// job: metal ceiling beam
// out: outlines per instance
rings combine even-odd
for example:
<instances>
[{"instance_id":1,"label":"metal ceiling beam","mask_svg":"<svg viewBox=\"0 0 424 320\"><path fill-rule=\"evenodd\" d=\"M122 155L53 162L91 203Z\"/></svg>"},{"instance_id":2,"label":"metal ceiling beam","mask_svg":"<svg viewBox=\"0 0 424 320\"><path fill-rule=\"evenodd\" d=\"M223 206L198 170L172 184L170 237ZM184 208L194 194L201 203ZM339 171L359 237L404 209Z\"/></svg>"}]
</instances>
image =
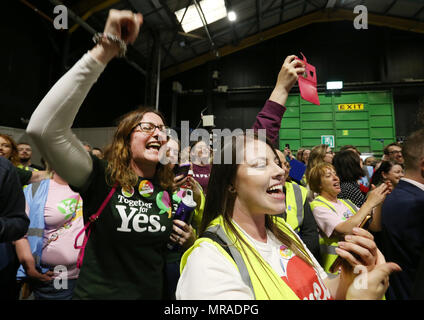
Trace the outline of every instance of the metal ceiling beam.
<instances>
[{"instance_id":1,"label":"metal ceiling beam","mask_svg":"<svg viewBox=\"0 0 424 320\"><path fill-rule=\"evenodd\" d=\"M256 12L258 28L258 32L261 32L262 30L262 6L261 4L262 0L256 0Z\"/></svg>"},{"instance_id":2,"label":"metal ceiling beam","mask_svg":"<svg viewBox=\"0 0 424 320\"><path fill-rule=\"evenodd\" d=\"M424 11L424 6L422 7L416 12L412 18L415 19L417 19L420 14Z\"/></svg>"},{"instance_id":3,"label":"metal ceiling beam","mask_svg":"<svg viewBox=\"0 0 424 320\"><path fill-rule=\"evenodd\" d=\"M236 45L239 43L239 37L236 30L234 22L230 22L232 32L233 40L233 44ZM232 4L231 0L225 0L225 5L226 3L227 10L231 11L232 9Z\"/></svg>"},{"instance_id":4,"label":"metal ceiling beam","mask_svg":"<svg viewBox=\"0 0 424 320\"><path fill-rule=\"evenodd\" d=\"M255 27L257 23L257 19L255 14L254 16L250 18L243 21L239 22L235 25L238 28L243 28L250 27L249 31ZM263 11L262 16L263 20L269 19L279 13L279 12L276 11L271 9L268 11ZM303 4L303 0L293 0L295 1L287 2L285 8L288 10L296 7L302 4ZM215 37L218 38L227 34L228 32L228 28L225 28L217 32L215 32ZM199 45L203 45L205 41L200 41L200 40L193 43L193 46ZM246 32L246 36L242 38L246 38L249 33L250 32Z\"/></svg>"},{"instance_id":5,"label":"metal ceiling beam","mask_svg":"<svg viewBox=\"0 0 424 320\"><path fill-rule=\"evenodd\" d=\"M303 16L305 14L308 3L308 1L305 1L303 5L303 7L301 15Z\"/></svg>"},{"instance_id":6,"label":"metal ceiling beam","mask_svg":"<svg viewBox=\"0 0 424 320\"><path fill-rule=\"evenodd\" d=\"M85 21L91 16L95 13L99 11L103 10L119 2L121 0L108 0L101 3L99 4L87 11L81 18L84 22ZM71 27L68 32L72 34L80 25L81 24L77 23Z\"/></svg>"},{"instance_id":7,"label":"metal ceiling beam","mask_svg":"<svg viewBox=\"0 0 424 320\"><path fill-rule=\"evenodd\" d=\"M321 23L343 21L348 21L352 22L356 16L352 11L341 9L328 9L324 10L318 10L311 13L270 29L266 30L260 34L256 34L241 40L239 46L228 45L219 49L221 56L225 56L254 45L258 43L295 30L314 23ZM420 33L424 34L424 22L369 13L368 16L368 24L373 25L397 29L412 32ZM191 69L215 58L209 52L176 66L171 67L163 71L162 79L168 78L178 73Z\"/></svg>"},{"instance_id":8,"label":"metal ceiling beam","mask_svg":"<svg viewBox=\"0 0 424 320\"><path fill-rule=\"evenodd\" d=\"M273 0L270 4L265 10L266 11L270 10L276 2L278 0Z\"/></svg>"},{"instance_id":9,"label":"metal ceiling beam","mask_svg":"<svg viewBox=\"0 0 424 320\"><path fill-rule=\"evenodd\" d=\"M280 15L280 24L282 23L284 14L284 10L285 8L286 2L285 0L281 0Z\"/></svg>"},{"instance_id":10,"label":"metal ceiling beam","mask_svg":"<svg viewBox=\"0 0 424 320\"><path fill-rule=\"evenodd\" d=\"M213 50L216 56L219 56L216 46L209 31L209 28L208 28L206 19L202 9L198 3L197 0L193 0L193 2L197 11L199 15L203 25L211 46L211 50Z\"/></svg>"},{"instance_id":11,"label":"metal ceiling beam","mask_svg":"<svg viewBox=\"0 0 424 320\"><path fill-rule=\"evenodd\" d=\"M313 0L305 0L307 3L311 5L317 9L321 9L320 8Z\"/></svg>"},{"instance_id":12,"label":"metal ceiling beam","mask_svg":"<svg viewBox=\"0 0 424 320\"><path fill-rule=\"evenodd\" d=\"M171 51L173 45L176 39L178 34L180 34L180 31L179 31L181 24L184 19L186 13L191 2L191 0L188 0L185 6L185 10L183 14L182 18L177 27L174 33L173 38L167 49L166 53L162 61L162 65L165 65L166 60L168 56Z\"/></svg>"},{"instance_id":13,"label":"metal ceiling beam","mask_svg":"<svg viewBox=\"0 0 424 320\"><path fill-rule=\"evenodd\" d=\"M329 9L332 8L334 8L336 4L337 0L328 0L326 5L325 7Z\"/></svg>"},{"instance_id":14,"label":"metal ceiling beam","mask_svg":"<svg viewBox=\"0 0 424 320\"><path fill-rule=\"evenodd\" d=\"M385 15L388 14L388 13L393 7L397 2L397 0L393 0L395 1L392 1L386 9L383 14Z\"/></svg>"},{"instance_id":15,"label":"metal ceiling beam","mask_svg":"<svg viewBox=\"0 0 424 320\"><path fill-rule=\"evenodd\" d=\"M177 28L179 31L182 30L179 24L179 22L174 14L163 0L150 0L150 2L153 6L155 8L161 8L165 11L166 15L166 16L161 15L161 16L164 21L168 20L171 24L172 29L173 28ZM193 54L196 55L198 54L191 44L191 42L187 41L189 45L188 47L192 50ZM172 57L171 53L169 55ZM166 20L165 16L166 17L168 18ZM172 59L176 60L175 58ZM163 10L159 11L162 12L162 11Z\"/></svg>"},{"instance_id":16,"label":"metal ceiling beam","mask_svg":"<svg viewBox=\"0 0 424 320\"><path fill-rule=\"evenodd\" d=\"M70 9L68 7L68 14L71 19L72 19L81 26L92 35L94 35L97 31L77 15ZM147 72L144 69L134 62L125 57L123 59L130 65L145 76L146 76ZM54 5L62 5L64 4L60 1L56 0L50 0L50 2Z\"/></svg>"},{"instance_id":17,"label":"metal ceiling beam","mask_svg":"<svg viewBox=\"0 0 424 320\"><path fill-rule=\"evenodd\" d=\"M291 1L281 0L279 15L280 13L280 25L283 21L283 19L284 11L296 7L304 2L302 1L304 0L295 0ZM274 13L277 13L273 10L271 10L271 5L270 7L269 7L262 13L264 14L268 13L270 11ZM265 17L263 16L263 18L267 18ZM291 5L293 6L290 6ZM289 6L291 7L288 7Z\"/></svg>"}]
</instances>

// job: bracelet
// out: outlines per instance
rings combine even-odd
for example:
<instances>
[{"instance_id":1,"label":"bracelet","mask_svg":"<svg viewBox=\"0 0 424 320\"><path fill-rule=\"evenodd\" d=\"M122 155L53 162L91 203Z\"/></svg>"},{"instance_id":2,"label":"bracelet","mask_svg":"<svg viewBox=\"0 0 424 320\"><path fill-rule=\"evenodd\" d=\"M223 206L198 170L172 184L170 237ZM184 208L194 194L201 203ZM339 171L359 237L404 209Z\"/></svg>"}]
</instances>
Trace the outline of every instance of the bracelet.
<instances>
[{"instance_id":1,"label":"bracelet","mask_svg":"<svg viewBox=\"0 0 424 320\"><path fill-rule=\"evenodd\" d=\"M98 44L102 44L103 40L106 39L115 44L119 45L119 50L118 57L123 57L126 55L127 47L126 43L121 39L118 36L107 33L96 33L93 37L93 39L94 43Z\"/></svg>"}]
</instances>

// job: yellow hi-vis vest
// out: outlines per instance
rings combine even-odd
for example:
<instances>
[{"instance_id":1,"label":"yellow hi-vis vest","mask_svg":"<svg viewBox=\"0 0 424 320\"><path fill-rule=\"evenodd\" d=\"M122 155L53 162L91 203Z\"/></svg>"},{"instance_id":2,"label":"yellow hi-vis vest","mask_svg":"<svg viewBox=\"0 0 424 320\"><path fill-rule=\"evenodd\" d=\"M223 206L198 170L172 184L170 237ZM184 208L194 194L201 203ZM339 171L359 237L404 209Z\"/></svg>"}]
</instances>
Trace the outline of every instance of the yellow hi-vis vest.
<instances>
[{"instance_id":1,"label":"yellow hi-vis vest","mask_svg":"<svg viewBox=\"0 0 424 320\"><path fill-rule=\"evenodd\" d=\"M189 257L193 250L199 246L203 242L208 242L216 246L219 251L237 268L240 273L244 283L249 286L257 300L300 300L294 292L259 254L251 243L252 250L254 250L255 254L241 241L236 241L235 235L228 229L224 228L223 218L220 216L213 220L206 231L214 233L227 244L232 256L232 258L221 245L209 238L199 238L182 256L180 267L180 272L182 273ZM302 247L294 234L287 226L283 219L273 219L277 226ZM249 241L235 224L234 226L245 241L249 243ZM255 255L259 255L259 260ZM304 251L305 255L309 255Z\"/></svg>"},{"instance_id":2,"label":"yellow hi-vis vest","mask_svg":"<svg viewBox=\"0 0 424 320\"><path fill-rule=\"evenodd\" d=\"M23 164L18 164L17 167L23 170L35 172L33 171L39 171L38 169L27 166L21 165ZM24 190L27 186L28 188L28 185L24 185L23 188Z\"/></svg>"},{"instance_id":3,"label":"yellow hi-vis vest","mask_svg":"<svg viewBox=\"0 0 424 320\"><path fill-rule=\"evenodd\" d=\"M319 237L321 260L322 266L327 273L330 273L329 269L338 256L335 250L338 246L339 237L334 236L329 238L325 236L324 232L319 232ZM317 196L310 204L312 210L317 207L323 207L328 208L336 214L336 211L333 204L322 196ZM357 210L356 206L348 199L338 199L350 210L352 214L356 214Z\"/></svg>"},{"instance_id":4,"label":"yellow hi-vis vest","mask_svg":"<svg viewBox=\"0 0 424 320\"><path fill-rule=\"evenodd\" d=\"M293 182L285 182L286 194L286 221L292 228L298 234L303 223L304 217L304 205L307 198L307 193L308 193L307 189Z\"/></svg>"}]
</instances>

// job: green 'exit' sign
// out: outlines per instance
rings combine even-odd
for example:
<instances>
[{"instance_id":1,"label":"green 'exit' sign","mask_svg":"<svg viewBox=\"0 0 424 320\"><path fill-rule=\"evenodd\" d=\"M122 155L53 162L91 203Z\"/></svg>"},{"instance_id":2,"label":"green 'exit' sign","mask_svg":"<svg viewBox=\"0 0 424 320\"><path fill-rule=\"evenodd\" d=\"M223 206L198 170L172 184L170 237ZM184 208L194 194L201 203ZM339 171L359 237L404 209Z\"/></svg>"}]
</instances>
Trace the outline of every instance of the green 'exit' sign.
<instances>
[{"instance_id":1,"label":"green 'exit' sign","mask_svg":"<svg viewBox=\"0 0 424 320\"><path fill-rule=\"evenodd\" d=\"M321 144L326 144L330 146L328 147L334 148L335 146L335 140L333 135L325 135L321 136Z\"/></svg>"}]
</instances>

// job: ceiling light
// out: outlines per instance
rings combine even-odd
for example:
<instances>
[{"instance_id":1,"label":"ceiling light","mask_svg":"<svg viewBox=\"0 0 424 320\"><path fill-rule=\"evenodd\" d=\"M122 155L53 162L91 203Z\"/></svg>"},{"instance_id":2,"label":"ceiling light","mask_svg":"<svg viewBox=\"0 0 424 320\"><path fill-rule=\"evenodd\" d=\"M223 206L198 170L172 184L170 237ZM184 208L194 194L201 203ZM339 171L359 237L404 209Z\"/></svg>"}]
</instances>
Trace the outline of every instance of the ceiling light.
<instances>
[{"instance_id":1,"label":"ceiling light","mask_svg":"<svg viewBox=\"0 0 424 320\"><path fill-rule=\"evenodd\" d=\"M229 21L233 22L234 21L235 21L237 17L235 12L233 11L229 11L228 13L228 17Z\"/></svg>"},{"instance_id":2,"label":"ceiling light","mask_svg":"<svg viewBox=\"0 0 424 320\"><path fill-rule=\"evenodd\" d=\"M328 81L326 84L326 89L329 90L339 90L343 88L343 81Z\"/></svg>"},{"instance_id":3,"label":"ceiling light","mask_svg":"<svg viewBox=\"0 0 424 320\"><path fill-rule=\"evenodd\" d=\"M206 23L209 24L221 19L227 16L227 11L225 5L225 0L202 0L198 2L206 19ZM183 29L186 33L204 26L195 5L190 5L187 9L183 8L175 12L175 14Z\"/></svg>"}]
</instances>

